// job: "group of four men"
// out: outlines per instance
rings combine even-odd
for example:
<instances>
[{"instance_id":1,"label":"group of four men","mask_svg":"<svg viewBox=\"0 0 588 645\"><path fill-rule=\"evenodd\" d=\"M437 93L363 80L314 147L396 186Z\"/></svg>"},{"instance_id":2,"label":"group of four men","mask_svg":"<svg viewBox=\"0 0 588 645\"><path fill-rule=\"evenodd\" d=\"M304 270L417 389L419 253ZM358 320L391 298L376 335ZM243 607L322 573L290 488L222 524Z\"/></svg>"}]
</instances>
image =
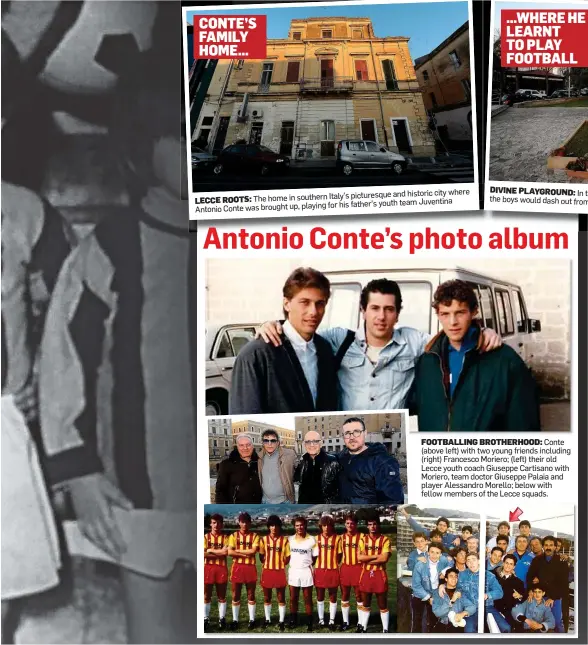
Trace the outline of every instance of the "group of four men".
<instances>
[{"instance_id":1,"label":"group of four men","mask_svg":"<svg viewBox=\"0 0 588 645\"><path fill-rule=\"evenodd\" d=\"M536 384L524 362L493 330L483 328L478 317L478 300L473 288L462 280L449 280L436 289L432 305L443 330L433 338L411 327L397 327L402 307L402 295L398 283L385 278L370 281L362 290L360 300L362 322L356 331L336 327L317 333L331 294L330 282L326 276L313 268L297 268L288 278L283 288L283 307L285 322L265 322L260 331L262 337L247 344L237 356L233 372L229 405L231 414L275 413L346 410L382 410L410 408L418 417L420 431L540 430L539 409Z\"/></svg>"},{"instance_id":2,"label":"group of four men","mask_svg":"<svg viewBox=\"0 0 588 645\"><path fill-rule=\"evenodd\" d=\"M345 519L345 532L341 535L336 534L334 518L326 514L319 521L320 533L315 537L307 532L307 519L301 516L294 518L294 534L287 537L282 532L282 520L276 515L271 515L267 521L268 533L262 537L250 530L252 517L244 511L238 516L239 530L227 536L223 531L223 517L217 513L210 518L211 531L204 537L205 631L209 631L212 594L216 586L220 630L226 629L226 594L229 577L226 557L232 557L231 573L232 619L229 629L238 630L242 588L246 586L250 630L257 626L255 592L258 578L256 560L258 555L262 569L260 582L264 597L265 628L272 626L272 595L275 588L278 602L278 629L283 632L286 628L286 587L289 587L290 607L289 628L297 627L300 590L303 596L308 631L313 631L313 587L316 591L318 626L334 631L336 626L338 588L341 587L341 632L350 630L350 591L354 590L358 616L357 633L367 632L373 594L375 595L380 614L383 632L389 632L389 615L387 602L388 584L386 564L390 556L391 546L389 538L381 533L379 514L370 515L367 524L367 533L360 533L355 515L350 512ZM325 595L329 596L329 616L327 624L325 617Z\"/></svg>"},{"instance_id":3,"label":"group of four men","mask_svg":"<svg viewBox=\"0 0 588 645\"><path fill-rule=\"evenodd\" d=\"M341 432L346 446L341 452L332 454L326 452L319 434L313 430L305 434L304 443L306 452L299 461L293 449L281 446L277 431L267 428L262 435L262 451L258 455L254 448L252 439L247 433L236 436L236 447L228 457L219 464L215 499L216 503L295 503L318 504L339 502L353 504L386 504L395 505L405 503L398 461L387 452L383 444L366 442L367 431L364 421L358 417L351 417L344 420ZM295 499L295 483L299 483L298 500Z\"/></svg>"},{"instance_id":4,"label":"group of four men","mask_svg":"<svg viewBox=\"0 0 588 645\"><path fill-rule=\"evenodd\" d=\"M562 608L567 605L568 567L565 556L558 553L558 539L550 535L542 539L531 534L531 524L524 519L519 525L520 534L511 542L509 522L500 522L498 535L488 540L485 583L485 621L491 615L499 632L544 631L565 632ZM463 526L461 535L450 533L448 518L438 518L436 530L425 529L406 513L409 524L418 531L413 534L414 549L408 557L407 567L412 573L411 632L429 632L477 631L479 555L473 550L479 542L471 526Z\"/></svg>"}]
</instances>

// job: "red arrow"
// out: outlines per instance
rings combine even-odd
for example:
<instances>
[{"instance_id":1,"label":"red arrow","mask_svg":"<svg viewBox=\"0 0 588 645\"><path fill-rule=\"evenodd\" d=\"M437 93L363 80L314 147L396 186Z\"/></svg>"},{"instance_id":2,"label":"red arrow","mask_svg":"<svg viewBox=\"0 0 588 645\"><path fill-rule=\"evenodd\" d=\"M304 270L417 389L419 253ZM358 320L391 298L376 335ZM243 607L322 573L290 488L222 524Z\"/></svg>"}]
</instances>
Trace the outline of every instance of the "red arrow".
<instances>
[{"instance_id":1,"label":"red arrow","mask_svg":"<svg viewBox=\"0 0 588 645\"><path fill-rule=\"evenodd\" d=\"M509 522L517 522L523 513L523 511L518 507L513 511L509 512Z\"/></svg>"}]
</instances>

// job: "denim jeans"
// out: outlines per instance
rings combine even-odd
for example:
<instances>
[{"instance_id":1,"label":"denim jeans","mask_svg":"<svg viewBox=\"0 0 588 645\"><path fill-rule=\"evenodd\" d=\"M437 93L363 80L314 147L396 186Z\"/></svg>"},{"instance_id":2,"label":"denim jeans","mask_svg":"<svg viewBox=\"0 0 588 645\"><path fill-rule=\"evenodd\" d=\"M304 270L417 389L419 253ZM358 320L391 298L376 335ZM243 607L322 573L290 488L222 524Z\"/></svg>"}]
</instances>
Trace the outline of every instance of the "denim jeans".
<instances>
[{"instance_id":1,"label":"denim jeans","mask_svg":"<svg viewBox=\"0 0 588 645\"><path fill-rule=\"evenodd\" d=\"M465 618L466 624L465 629L465 633L478 633L478 615L477 610L474 614Z\"/></svg>"},{"instance_id":2,"label":"denim jeans","mask_svg":"<svg viewBox=\"0 0 588 645\"><path fill-rule=\"evenodd\" d=\"M492 607L486 607L486 615L491 614L494 618L501 633L508 633L511 631L511 627L505 618L496 608Z\"/></svg>"},{"instance_id":3,"label":"denim jeans","mask_svg":"<svg viewBox=\"0 0 588 645\"><path fill-rule=\"evenodd\" d=\"M554 604L551 608L555 621L555 627L554 631L557 633L564 633L563 619L562 606L562 599L557 599L559 600L554 600Z\"/></svg>"}]
</instances>

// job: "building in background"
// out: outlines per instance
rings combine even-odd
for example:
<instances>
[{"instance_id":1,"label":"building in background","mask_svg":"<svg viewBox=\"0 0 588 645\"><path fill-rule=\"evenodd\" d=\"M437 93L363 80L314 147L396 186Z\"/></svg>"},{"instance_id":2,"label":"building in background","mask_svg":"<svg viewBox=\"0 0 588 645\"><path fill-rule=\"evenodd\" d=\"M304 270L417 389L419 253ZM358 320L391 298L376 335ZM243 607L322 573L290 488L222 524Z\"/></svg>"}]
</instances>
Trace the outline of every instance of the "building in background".
<instances>
[{"instance_id":1,"label":"building in background","mask_svg":"<svg viewBox=\"0 0 588 645\"><path fill-rule=\"evenodd\" d=\"M397 412L389 413L361 414L350 413L346 416L336 415L299 416L295 418L296 439L297 451L301 454L305 452L303 443L305 434L310 431L316 431L321 435L324 446L328 452L340 452L345 446L342 434L342 423L349 417L358 417L362 419L366 426L368 442L375 442L384 443L389 453L402 458L398 460L401 466L405 465L403 458L406 454L405 425L405 415Z\"/></svg>"},{"instance_id":2,"label":"building in background","mask_svg":"<svg viewBox=\"0 0 588 645\"><path fill-rule=\"evenodd\" d=\"M434 144L406 36L376 37L370 18L325 17L292 20L287 38L267 40L267 59L219 61L193 130L193 140L214 153L239 140L261 144L297 160L335 157L337 141L343 139L363 139L405 154L426 155L434 153Z\"/></svg>"},{"instance_id":3,"label":"building in background","mask_svg":"<svg viewBox=\"0 0 588 645\"><path fill-rule=\"evenodd\" d=\"M421 89L425 106L431 118L431 129L436 133L438 146L450 150L472 150L473 143L472 116L471 77L469 35L469 24L467 21L431 52L415 60L416 75Z\"/></svg>"}]
</instances>

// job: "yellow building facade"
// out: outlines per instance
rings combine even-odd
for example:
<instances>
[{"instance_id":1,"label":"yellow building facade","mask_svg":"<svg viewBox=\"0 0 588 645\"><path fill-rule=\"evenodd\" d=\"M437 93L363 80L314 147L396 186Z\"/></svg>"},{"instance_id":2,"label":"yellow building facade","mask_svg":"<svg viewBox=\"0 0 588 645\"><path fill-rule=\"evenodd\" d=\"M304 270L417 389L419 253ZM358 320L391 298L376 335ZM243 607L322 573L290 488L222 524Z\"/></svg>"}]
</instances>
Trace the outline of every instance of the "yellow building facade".
<instances>
[{"instance_id":1,"label":"yellow building facade","mask_svg":"<svg viewBox=\"0 0 588 645\"><path fill-rule=\"evenodd\" d=\"M337 142L342 139L358 139L371 140L396 152L417 155L434 154L434 145L406 36L376 37L371 19L337 17L292 20L287 38L268 40L265 60L219 60L194 132L194 141L216 153L239 140L261 144L298 160L334 158Z\"/></svg>"}]
</instances>

